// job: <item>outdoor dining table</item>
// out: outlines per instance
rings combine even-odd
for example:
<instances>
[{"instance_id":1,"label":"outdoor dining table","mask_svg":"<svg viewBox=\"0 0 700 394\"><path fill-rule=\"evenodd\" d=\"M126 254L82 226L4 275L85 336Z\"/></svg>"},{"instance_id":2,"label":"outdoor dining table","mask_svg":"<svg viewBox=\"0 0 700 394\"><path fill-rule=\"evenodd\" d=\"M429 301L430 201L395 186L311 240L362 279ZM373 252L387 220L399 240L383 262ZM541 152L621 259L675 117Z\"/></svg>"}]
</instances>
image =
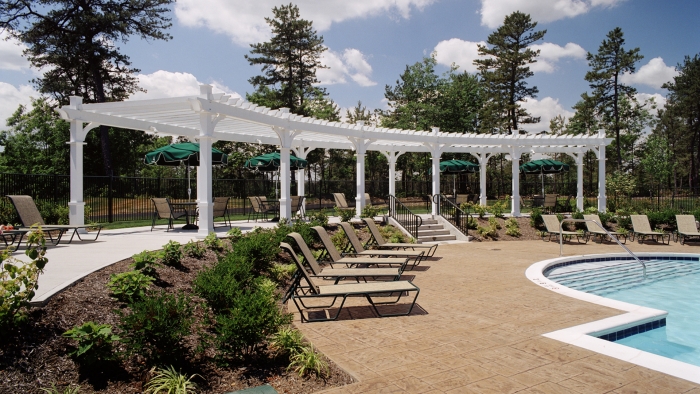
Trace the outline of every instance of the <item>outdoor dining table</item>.
<instances>
[{"instance_id":1,"label":"outdoor dining table","mask_svg":"<svg viewBox=\"0 0 700 394\"><path fill-rule=\"evenodd\" d=\"M181 228L184 230L197 230L200 228L193 223L190 222L190 217L196 217L196 212L197 202L170 202L170 203L174 210L184 210L186 214L186 224Z\"/></svg>"},{"instance_id":2,"label":"outdoor dining table","mask_svg":"<svg viewBox=\"0 0 700 394\"><path fill-rule=\"evenodd\" d=\"M544 196L542 195L535 195L534 194L533 199L532 207L542 207L544 204Z\"/></svg>"}]
</instances>

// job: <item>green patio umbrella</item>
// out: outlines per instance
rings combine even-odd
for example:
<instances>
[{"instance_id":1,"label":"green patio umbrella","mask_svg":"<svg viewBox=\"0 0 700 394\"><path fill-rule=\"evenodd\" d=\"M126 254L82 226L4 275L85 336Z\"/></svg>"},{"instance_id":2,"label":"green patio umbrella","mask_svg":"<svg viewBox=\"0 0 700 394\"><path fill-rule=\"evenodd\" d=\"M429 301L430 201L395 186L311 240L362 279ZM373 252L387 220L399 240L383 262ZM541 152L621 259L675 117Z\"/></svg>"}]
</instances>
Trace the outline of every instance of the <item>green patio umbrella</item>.
<instances>
[{"instance_id":1,"label":"green patio umbrella","mask_svg":"<svg viewBox=\"0 0 700 394\"><path fill-rule=\"evenodd\" d=\"M570 166L567 164L559 161L547 159L539 159L541 160L536 160L525 163L520 166L520 172L526 174L541 174L542 190L542 194L544 197L544 187L543 174L555 174L568 171Z\"/></svg>"},{"instance_id":2,"label":"green patio umbrella","mask_svg":"<svg viewBox=\"0 0 700 394\"><path fill-rule=\"evenodd\" d=\"M190 176L190 166L199 166L200 160L199 156L200 148L198 143L185 142L172 144L159 148L146 154L144 160L145 164L154 165L177 166L182 164L186 165L188 182L188 199L191 199ZM212 147L212 165L218 165L227 164L228 158L226 154Z\"/></svg>"},{"instance_id":3,"label":"green patio umbrella","mask_svg":"<svg viewBox=\"0 0 700 394\"><path fill-rule=\"evenodd\" d=\"M244 163L244 167L255 171L264 172L268 172L279 171L281 161L279 152L273 152L254 157L249 159ZM299 158L292 154L290 154L290 171L293 171L306 168L308 164L307 160ZM277 196L277 184L275 184L276 189L275 193ZM278 182L279 180L279 174L278 176Z\"/></svg>"},{"instance_id":4,"label":"green patio umbrella","mask_svg":"<svg viewBox=\"0 0 700 394\"><path fill-rule=\"evenodd\" d=\"M473 163L468 161L454 159L440 162L439 167L441 173L453 173L453 195L456 196L456 187L455 174L460 173L476 173L479 169L479 165ZM429 174L433 173L432 172L432 168L429 169Z\"/></svg>"}]
</instances>

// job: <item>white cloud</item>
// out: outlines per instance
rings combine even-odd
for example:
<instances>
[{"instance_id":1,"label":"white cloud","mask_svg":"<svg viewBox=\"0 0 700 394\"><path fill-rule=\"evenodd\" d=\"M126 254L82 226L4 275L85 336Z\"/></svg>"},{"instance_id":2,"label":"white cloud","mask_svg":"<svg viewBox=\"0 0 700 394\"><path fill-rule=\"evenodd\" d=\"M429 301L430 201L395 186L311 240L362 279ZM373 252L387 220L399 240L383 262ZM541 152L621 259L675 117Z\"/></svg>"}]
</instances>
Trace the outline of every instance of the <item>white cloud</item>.
<instances>
[{"instance_id":1,"label":"white cloud","mask_svg":"<svg viewBox=\"0 0 700 394\"><path fill-rule=\"evenodd\" d=\"M227 35L237 44L242 46L267 40L270 35L269 27L265 21L264 17L272 17L272 8L280 5L280 0L235 1L225 0L178 0L175 4L175 14L180 23L190 27L205 27L213 31ZM326 0L322 1L308 0L299 0L294 3L299 7L302 18L313 21L314 27L317 31L326 31L332 24L355 18L363 18L388 13L405 19L409 18L412 10L421 10L437 0Z\"/></svg>"},{"instance_id":2,"label":"white cloud","mask_svg":"<svg viewBox=\"0 0 700 394\"><path fill-rule=\"evenodd\" d=\"M563 115L566 119L571 117L575 114L571 111L564 109L557 98L546 97L540 100L530 98L526 101L521 103L522 107L535 117L541 117L540 123L530 124L522 124L518 126L522 129L531 132L539 132L543 130L549 130L549 126L550 120L558 115Z\"/></svg>"},{"instance_id":3,"label":"white cloud","mask_svg":"<svg viewBox=\"0 0 700 394\"><path fill-rule=\"evenodd\" d=\"M27 106L31 104L30 97L39 98L40 94L29 85L20 85L19 88L4 82L0 82L0 129L6 129L6 120L16 111L20 104Z\"/></svg>"},{"instance_id":4,"label":"white cloud","mask_svg":"<svg viewBox=\"0 0 700 394\"><path fill-rule=\"evenodd\" d=\"M316 75L321 85L345 84L348 77L359 85L364 87L378 84L371 80L372 67L367 61L364 55L359 50L352 48L347 48L340 54L329 49L323 53L320 60L323 65L329 68L317 69Z\"/></svg>"},{"instance_id":5,"label":"white cloud","mask_svg":"<svg viewBox=\"0 0 700 394\"><path fill-rule=\"evenodd\" d=\"M22 55L23 50L26 49L26 45L20 43L16 40L12 39L8 39L8 34L4 31L0 31L0 69L17 71L21 71L29 69L29 63Z\"/></svg>"},{"instance_id":6,"label":"white cloud","mask_svg":"<svg viewBox=\"0 0 700 394\"><path fill-rule=\"evenodd\" d=\"M465 41L457 38L453 38L448 40L444 40L438 43L434 48L436 63L451 67L453 63L459 66L459 70L475 73L477 69L473 62L475 59L480 58L477 45L481 45L486 46L486 42L482 41L478 42Z\"/></svg>"},{"instance_id":7,"label":"white cloud","mask_svg":"<svg viewBox=\"0 0 700 394\"><path fill-rule=\"evenodd\" d=\"M130 100L152 99L193 95L200 95L200 90L199 85L204 83L197 80L195 76L189 73L173 72L163 70L159 70L151 74L139 74L138 77L140 86L148 91L146 93L138 92L131 96ZM209 82L214 86L213 92L223 92L237 97L241 97L240 95L219 82Z\"/></svg>"},{"instance_id":8,"label":"white cloud","mask_svg":"<svg viewBox=\"0 0 700 394\"><path fill-rule=\"evenodd\" d=\"M481 15L481 24L491 28L496 28L502 24L505 17L517 10L530 15L533 21L544 23L566 18L571 18L589 12L592 8L599 7L612 7L626 0L481 0L482 6L480 11Z\"/></svg>"},{"instance_id":9,"label":"white cloud","mask_svg":"<svg viewBox=\"0 0 700 394\"><path fill-rule=\"evenodd\" d=\"M537 59L537 62L529 66L533 72L541 72L551 73L555 71L557 62L562 58L569 57L577 59L585 59L586 55L586 51L579 45L574 43L567 43L564 47L551 43L544 43L530 46L532 50L540 50L540 55Z\"/></svg>"},{"instance_id":10,"label":"white cloud","mask_svg":"<svg viewBox=\"0 0 700 394\"><path fill-rule=\"evenodd\" d=\"M663 108L666 103L666 97L658 93L651 94L647 93L637 93L635 96L639 103L645 103L648 99L653 99L654 108L647 104L646 107L653 116L657 114L659 109L663 109Z\"/></svg>"},{"instance_id":11,"label":"white cloud","mask_svg":"<svg viewBox=\"0 0 700 394\"><path fill-rule=\"evenodd\" d=\"M663 84L672 80L678 73L674 67L668 66L666 65L661 57L651 59L647 64L639 68L635 74L626 73L621 76L620 81L625 84L643 84L658 89L660 89Z\"/></svg>"}]
</instances>

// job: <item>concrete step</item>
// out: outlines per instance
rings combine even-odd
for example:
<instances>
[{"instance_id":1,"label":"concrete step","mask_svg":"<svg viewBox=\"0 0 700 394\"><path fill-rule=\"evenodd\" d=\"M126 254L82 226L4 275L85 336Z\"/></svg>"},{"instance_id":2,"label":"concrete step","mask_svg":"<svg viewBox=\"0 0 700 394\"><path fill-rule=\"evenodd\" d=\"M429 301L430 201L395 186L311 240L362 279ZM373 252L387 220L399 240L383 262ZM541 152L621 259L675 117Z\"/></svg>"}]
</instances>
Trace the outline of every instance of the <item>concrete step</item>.
<instances>
[{"instance_id":1,"label":"concrete step","mask_svg":"<svg viewBox=\"0 0 700 394\"><path fill-rule=\"evenodd\" d=\"M429 242L445 241L456 240L456 236L452 235L436 235L434 236L419 236L417 239L420 243Z\"/></svg>"},{"instance_id":2,"label":"concrete step","mask_svg":"<svg viewBox=\"0 0 700 394\"><path fill-rule=\"evenodd\" d=\"M419 231L424 230L443 229L444 227L443 225L439 224L427 224L429 225L424 224L420 226L419 227L418 229Z\"/></svg>"},{"instance_id":3,"label":"concrete step","mask_svg":"<svg viewBox=\"0 0 700 394\"><path fill-rule=\"evenodd\" d=\"M422 224L425 225L433 225L438 223L439 222L435 219L423 218L421 218L422 220Z\"/></svg>"},{"instance_id":4,"label":"concrete step","mask_svg":"<svg viewBox=\"0 0 700 394\"><path fill-rule=\"evenodd\" d=\"M423 231L419 230L417 234L419 238L422 237L426 236L431 237L429 236L445 235L449 235L450 231L446 229L441 229L443 230L427 230Z\"/></svg>"}]
</instances>

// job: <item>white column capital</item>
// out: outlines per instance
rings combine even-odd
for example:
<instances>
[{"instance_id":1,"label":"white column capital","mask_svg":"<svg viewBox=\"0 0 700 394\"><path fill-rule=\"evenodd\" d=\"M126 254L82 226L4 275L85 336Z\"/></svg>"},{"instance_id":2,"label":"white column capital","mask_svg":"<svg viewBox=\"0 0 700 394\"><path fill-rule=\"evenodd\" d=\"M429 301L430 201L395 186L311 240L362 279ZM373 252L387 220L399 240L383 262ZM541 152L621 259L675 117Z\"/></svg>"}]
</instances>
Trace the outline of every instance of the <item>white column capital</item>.
<instances>
[{"instance_id":1,"label":"white column capital","mask_svg":"<svg viewBox=\"0 0 700 394\"><path fill-rule=\"evenodd\" d=\"M309 152L315 149L316 148L310 147L297 146L290 149L294 152L296 157L303 159L307 159L306 158Z\"/></svg>"},{"instance_id":2,"label":"white column capital","mask_svg":"<svg viewBox=\"0 0 700 394\"><path fill-rule=\"evenodd\" d=\"M280 140L280 147L283 148L291 149L295 137L300 134L300 131L294 130L290 130L286 128L273 126L272 128L278 136Z\"/></svg>"},{"instance_id":3,"label":"white column capital","mask_svg":"<svg viewBox=\"0 0 700 394\"><path fill-rule=\"evenodd\" d=\"M377 140L373 139L369 139L357 137L347 137L349 141L354 145L355 151L359 154L366 154L367 149L369 145L370 145Z\"/></svg>"}]
</instances>

